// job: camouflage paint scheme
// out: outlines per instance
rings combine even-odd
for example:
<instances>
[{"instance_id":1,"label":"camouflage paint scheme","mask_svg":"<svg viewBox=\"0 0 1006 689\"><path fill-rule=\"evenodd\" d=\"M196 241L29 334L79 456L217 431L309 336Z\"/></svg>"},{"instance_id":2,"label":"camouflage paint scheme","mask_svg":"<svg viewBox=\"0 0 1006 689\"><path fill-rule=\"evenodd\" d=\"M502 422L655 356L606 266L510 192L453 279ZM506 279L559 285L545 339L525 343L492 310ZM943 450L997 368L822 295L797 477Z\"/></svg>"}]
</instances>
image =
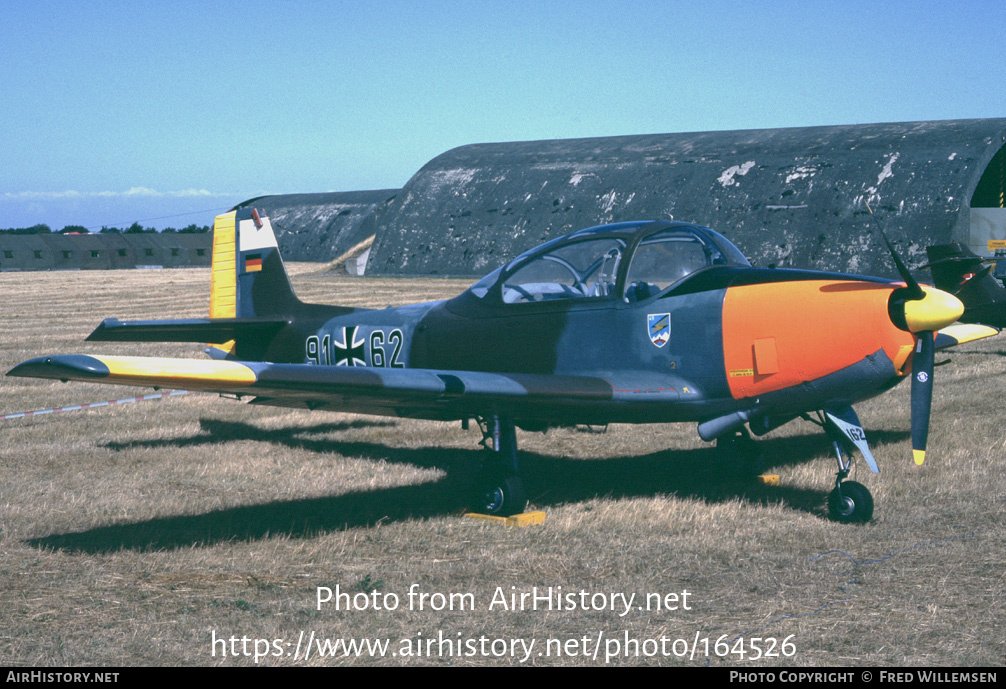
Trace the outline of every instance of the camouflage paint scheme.
<instances>
[{"instance_id":1,"label":"camouflage paint scheme","mask_svg":"<svg viewBox=\"0 0 1006 689\"><path fill-rule=\"evenodd\" d=\"M490 453L476 483L475 504L487 513L512 514L526 504L518 469L514 428L541 429L557 425L694 421L702 438L749 448L748 428L758 435L814 411L835 442L840 464L832 515L847 522L870 519L873 499L842 482L852 461L841 456L855 446L877 470L852 404L896 386L910 371L913 336L889 316L889 300L905 284L876 278L811 271L753 268L731 242L711 230L682 222L648 221L599 226L563 236L517 257L451 300L373 310L301 303L293 293L268 219L247 208L216 218L210 319L128 322L106 319L89 340L219 342L207 349L212 360L70 355L42 357L19 364L8 375L214 391L251 398L251 403L426 419L480 421ZM994 334L995 330L950 330L935 335L937 348Z\"/></svg>"}]
</instances>

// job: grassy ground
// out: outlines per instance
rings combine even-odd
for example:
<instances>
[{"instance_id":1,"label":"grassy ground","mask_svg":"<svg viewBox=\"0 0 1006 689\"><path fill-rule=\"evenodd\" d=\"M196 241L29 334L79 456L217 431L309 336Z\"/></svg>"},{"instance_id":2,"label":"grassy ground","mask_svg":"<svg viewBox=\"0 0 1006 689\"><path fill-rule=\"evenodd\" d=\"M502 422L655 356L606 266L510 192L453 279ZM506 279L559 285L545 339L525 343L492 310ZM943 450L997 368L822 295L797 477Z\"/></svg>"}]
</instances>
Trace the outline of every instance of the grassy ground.
<instances>
[{"instance_id":1,"label":"grassy ground","mask_svg":"<svg viewBox=\"0 0 1006 689\"><path fill-rule=\"evenodd\" d=\"M907 385L858 407L883 473L873 477L860 459L855 478L870 487L877 504L875 520L863 526L835 525L823 514L835 464L822 432L797 421L761 440L781 486L759 487L743 482L696 436L694 426L610 426L604 434L574 429L518 435L533 507L548 513L544 525L517 530L460 518L466 476L479 458L478 432L450 424L256 408L207 394L0 422L0 665L252 665L260 665L427 664L604 664L650 664L735 667L832 665L1001 666L1006 658L1005 430L999 418L1006 391L1006 344L994 338L949 352L950 364L938 368L929 454L922 469L911 463ZM120 353L193 356L198 346L83 343L100 318L196 317L206 313L208 271L194 270L0 274L4 306L0 368L46 353ZM336 278L293 265L295 288L304 300L379 306L452 296L465 282ZM0 378L0 411L5 413L131 396L137 389ZM509 610L492 603L498 589L507 596L561 586L563 594L586 591L617 610ZM316 639L377 639L391 643L384 657L303 654L311 635ZM333 602L316 609L318 586L351 593L361 610L337 610ZM646 610L646 594L676 594L676 609ZM636 596L627 615L617 594ZM429 594L421 611L409 591ZM774 656L752 660L755 645ZM454 609L434 610L453 595Z\"/></svg>"}]
</instances>

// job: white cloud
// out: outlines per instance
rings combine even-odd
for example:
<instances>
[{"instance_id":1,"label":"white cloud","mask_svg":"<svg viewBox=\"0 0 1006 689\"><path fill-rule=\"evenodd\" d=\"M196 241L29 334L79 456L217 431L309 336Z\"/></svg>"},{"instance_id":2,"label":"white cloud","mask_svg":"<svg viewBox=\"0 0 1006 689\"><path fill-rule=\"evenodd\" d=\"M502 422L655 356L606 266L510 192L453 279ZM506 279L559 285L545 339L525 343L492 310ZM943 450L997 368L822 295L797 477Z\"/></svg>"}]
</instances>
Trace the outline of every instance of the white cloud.
<instances>
[{"instance_id":1,"label":"white cloud","mask_svg":"<svg viewBox=\"0 0 1006 689\"><path fill-rule=\"evenodd\" d=\"M230 192L222 193L209 191L205 189L190 189L166 191L159 191L145 187L133 187L127 190L119 192L113 191L82 192L76 190L3 192L2 199L9 201L35 201L69 199L104 198L158 198L225 197L244 196L239 193Z\"/></svg>"}]
</instances>

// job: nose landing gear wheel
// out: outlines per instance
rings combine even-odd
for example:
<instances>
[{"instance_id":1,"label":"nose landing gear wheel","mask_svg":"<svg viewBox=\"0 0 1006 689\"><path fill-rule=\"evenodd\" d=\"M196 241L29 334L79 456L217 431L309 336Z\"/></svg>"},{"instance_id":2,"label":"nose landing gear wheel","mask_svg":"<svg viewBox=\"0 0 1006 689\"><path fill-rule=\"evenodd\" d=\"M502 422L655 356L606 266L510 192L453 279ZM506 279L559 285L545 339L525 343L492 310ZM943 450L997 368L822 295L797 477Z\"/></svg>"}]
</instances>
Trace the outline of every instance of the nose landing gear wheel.
<instances>
[{"instance_id":1,"label":"nose landing gear wheel","mask_svg":"<svg viewBox=\"0 0 1006 689\"><path fill-rule=\"evenodd\" d=\"M838 484L834 490L830 493L828 501L829 514L832 520L843 523L865 523L872 519L874 506L872 496L865 486L854 481L845 481Z\"/></svg>"}]
</instances>

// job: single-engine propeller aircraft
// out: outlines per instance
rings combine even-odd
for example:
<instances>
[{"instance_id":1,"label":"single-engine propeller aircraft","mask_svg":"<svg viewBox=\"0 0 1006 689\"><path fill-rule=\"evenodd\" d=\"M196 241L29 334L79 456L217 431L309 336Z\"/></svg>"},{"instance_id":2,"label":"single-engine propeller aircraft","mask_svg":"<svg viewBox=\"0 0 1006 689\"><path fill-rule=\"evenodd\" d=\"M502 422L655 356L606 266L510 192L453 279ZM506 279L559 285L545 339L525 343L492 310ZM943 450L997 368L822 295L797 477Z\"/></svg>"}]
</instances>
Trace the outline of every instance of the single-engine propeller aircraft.
<instances>
[{"instance_id":1,"label":"single-engine propeller aircraft","mask_svg":"<svg viewBox=\"0 0 1006 689\"><path fill-rule=\"evenodd\" d=\"M473 494L475 510L504 516L524 511L528 499L519 472L515 427L532 430L575 424L697 422L700 438L737 449L741 459L754 443L747 429L760 436L800 416L822 425L834 443L839 467L828 510L839 521L868 521L874 503L867 488L847 479L854 449L859 449L873 473L879 471L852 403L884 392L912 373L912 445L917 464L924 458L929 421L934 350L996 333L980 326L950 326L962 313L961 303L949 294L918 284L888 243L903 281L801 270L755 268L722 234L696 225L666 221L623 222L584 229L546 243L511 260L451 300L374 310L302 303L293 293L269 220L252 209L240 209L215 218L209 319L136 321L105 320L87 339L105 341L213 342L206 360L87 355L44 356L19 364L7 375L211 391L250 398L253 404L441 420L478 420L487 450Z\"/></svg>"}]
</instances>

